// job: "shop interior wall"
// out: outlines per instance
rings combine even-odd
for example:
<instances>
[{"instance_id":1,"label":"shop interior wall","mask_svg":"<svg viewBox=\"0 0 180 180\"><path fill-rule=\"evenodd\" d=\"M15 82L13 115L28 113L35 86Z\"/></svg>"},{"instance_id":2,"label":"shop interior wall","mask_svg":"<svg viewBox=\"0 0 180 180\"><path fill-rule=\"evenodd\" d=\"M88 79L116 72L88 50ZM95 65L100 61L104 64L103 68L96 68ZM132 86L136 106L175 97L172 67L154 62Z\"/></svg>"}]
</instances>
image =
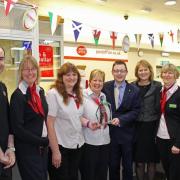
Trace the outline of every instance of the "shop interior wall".
<instances>
[{"instance_id":1,"label":"shop interior wall","mask_svg":"<svg viewBox=\"0 0 180 180\"><path fill-rule=\"evenodd\" d=\"M169 61L170 63L174 63L175 65L180 66L180 53L170 53L170 56L168 57L162 57L160 51L150 50L143 50L144 54L143 57L139 57L137 51L137 49L130 49L130 50L128 53L128 60L127 64L128 70L127 80L129 81L133 81L135 80L134 71L136 65L139 60L144 59L148 61L152 65L155 75L155 79L160 81L162 79L158 78L157 77L157 67L155 66L160 66L162 61ZM90 73L93 69L97 68L103 70L106 74L106 81L110 80L113 78L111 72L113 62L111 61L101 61L75 60L65 60L65 62L69 61L77 65L86 65L85 73L86 75L86 79L88 79Z\"/></svg>"}]
</instances>

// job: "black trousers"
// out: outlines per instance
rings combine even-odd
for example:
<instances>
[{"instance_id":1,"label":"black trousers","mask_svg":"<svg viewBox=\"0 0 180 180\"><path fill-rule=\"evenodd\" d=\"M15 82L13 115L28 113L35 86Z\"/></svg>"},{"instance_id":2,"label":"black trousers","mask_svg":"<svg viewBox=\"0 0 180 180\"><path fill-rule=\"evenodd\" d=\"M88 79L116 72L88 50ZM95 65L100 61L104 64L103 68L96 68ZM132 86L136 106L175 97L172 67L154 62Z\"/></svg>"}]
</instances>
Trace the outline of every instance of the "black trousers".
<instances>
[{"instance_id":1,"label":"black trousers","mask_svg":"<svg viewBox=\"0 0 180 180\"><path fill-rule=\"evenodd\" d=\"M24 155L22 151L22 153L18 152L16 156L17 162L17 163L21 177L22 180L47 180L47 174L48 176L47 169L47 148L42 151L42 148L41 150L38 148L33 148L32 146L31 151L32 149L31 154L27 155L28 154ZM25 149L24 151L26 151Z\"/></svg>"},{"instance_id":2,"label":"black trousers","mask_svg":"<svg viewBox=\"0 0 180 180\"><path fill-rule=\"evenodd\" d=\"M110 151L110 155L109 170L110 180L120 180L120 164L122 160L122 165L123 169L122 170L122 174L123 180L133 180L133 174L132 157L132 144L131 142L123 144L119 144L115 142L111 142Z\"/></svg>"},{"instance_id":3,"label":"black trousers","mask_svg":"<svg viewBox=\"0 0 180 180\"><path fill-rule=\"evenodd\" d=\"M162 139L157 137L157 143L160 155L160 157L165 173L168 180L176 180L180 179L180 154L172 154L171 149L173 145L173 144L171 140Z\"/></svg>"},{"instance_id":4,"label":"black trousers","mask_svg":"<svg viewBox=\"0 0 180 180\"><path fill-rule=\"evenodd\" d=\"M62 162L60 167L59 168L55 168L52 164L52 154L51 150L49 150L48 165L49 176L50 180L78 180L78 172L80 160L81 155L82 147L81 148L73 149L65 148L61 146L59 146L60 152L61 152Z\"/></svg>"},{"instance_id":5,"label":"black trousers","mask_svg":"<svg viewBox=\"0 0 180 180\"><path fill-rule=\"evenodd\" d=\"M83 148L83 151L82 155L80 168L81 176L81 180L107 180L107 176L109 157L109 144L107 145L101 145L97 146L93 145L85 144Z\"/></svg>"},{"instance_id":6,"label":"black trousers","mask_svg":"<svg viewBox=\"0 0 180 180\"><path fill-rule=\"evenodd\" d=\"M12 180L12 168L7 168L9 169L1 169L0 180ZM3 167L2 166L2 168L3 168Z\"/></svg>"}]
</instances>

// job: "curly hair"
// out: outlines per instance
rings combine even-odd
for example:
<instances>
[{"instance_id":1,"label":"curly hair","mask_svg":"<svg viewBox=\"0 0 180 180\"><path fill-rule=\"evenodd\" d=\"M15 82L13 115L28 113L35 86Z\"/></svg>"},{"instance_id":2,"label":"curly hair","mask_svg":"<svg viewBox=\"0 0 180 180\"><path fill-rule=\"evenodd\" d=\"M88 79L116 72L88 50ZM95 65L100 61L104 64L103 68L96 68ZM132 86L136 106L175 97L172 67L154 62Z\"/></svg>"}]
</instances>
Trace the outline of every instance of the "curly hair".
<instances>
[{"instance_id":1,"label":"curly hair","mask_svg":"<svg viewBox=\"0 0 180 180\"><path fill-rule=\"evenodd\" d=\"M63 96L63 101L67 106L69 98L68 95L68 93L67 93L65 85L63 81L63 75L65 75L70 72L76 73L78 77L77 83L75 84L73 88L73 92L75 93L80 104L82 104L83 100L82 95L82 91L80 86L81 78L80 74L77 68L74 64L68 62L64 64L63 64L58 71L57 76L57 78L55 82L51 87L52 88L56 88L59 94Z\"/></svg>"}]
</instances>

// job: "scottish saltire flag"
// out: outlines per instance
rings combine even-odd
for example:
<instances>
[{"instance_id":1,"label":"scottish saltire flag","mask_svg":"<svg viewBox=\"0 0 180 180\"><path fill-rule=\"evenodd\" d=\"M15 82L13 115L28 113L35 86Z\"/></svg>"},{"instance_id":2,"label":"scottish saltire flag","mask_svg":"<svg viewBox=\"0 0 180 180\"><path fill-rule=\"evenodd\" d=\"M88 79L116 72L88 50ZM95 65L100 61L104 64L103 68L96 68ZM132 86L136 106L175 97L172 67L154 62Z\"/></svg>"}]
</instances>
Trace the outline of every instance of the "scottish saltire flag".
<instances>
[{"instance_id":1,"label":"scottish saltire flag","mask_svg":"<svg viewBox=\"0 0 180 180\"><path fill-rule=\"evenodd\" d=\"M77 22L72 20L72 29L73 27L75 41L77 41L78 38L82 28L82 23Z\"/></svg>"},{"instance_id":2,"label":"scottish saltire flag","mask_svg":"<svg viewBox=\"0 0 180 180\"><path fill-rule=\"evenodd\" d=\"M149 36L148 37L151 43L152 48L154 48L154 34L152 33L147 35Z\"/></svg>"}]
</instances>

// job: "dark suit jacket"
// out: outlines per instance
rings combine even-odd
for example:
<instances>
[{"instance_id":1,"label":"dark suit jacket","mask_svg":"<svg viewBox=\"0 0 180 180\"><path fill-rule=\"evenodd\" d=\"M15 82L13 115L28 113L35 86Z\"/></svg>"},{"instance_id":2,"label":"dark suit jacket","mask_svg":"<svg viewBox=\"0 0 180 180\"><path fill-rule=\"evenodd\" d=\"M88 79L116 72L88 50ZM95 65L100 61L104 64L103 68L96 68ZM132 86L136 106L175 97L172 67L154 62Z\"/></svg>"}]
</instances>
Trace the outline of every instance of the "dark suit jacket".
<instances>
[{"instance_id":1,"label":"dark suit jacket","mask_svg":"<svg viewBox=\"0 0 180 180\"><path fill-rule=\"evenodd\" d=\"M164 114L167 127L169 135L173 142L173 146L174 145L179 148L180 148L180 86L177 91L167 100L165 108L165 114Z\"/></svg>"},{"instance_id":2,"label":"dark suit jacket","mask_svg":"<svg viewBox=\"0 0 180 180\"><path fill-rule=\"evenodd\" d=\"M114 81L109 81L104 84L103 91L106 94L107 100L111 105L112 111L112 117L115 118L119 118L120 120L120 127L110 126L110 131L111 141L114 141L120 144L126 143L128 142L132 142L134 134L134 121L137 119L139 111L140 111L140 100L139 91L137 87L135 87L135 85L127 83L124 94L122 102L119 108L117 110L115 105L114 90Z\"/></svg>"},{"instance_id":3,"label":"dark suit jacket","mask_svg":"<svg viewBox=\"0 0 180 180\"><path fill-rule=\"evenodd\" d=\"M44 91L42 88L40 91L40 96L43 107L45 113L45 117L43 117L32 110L32 109L28 103L28 99L30 98L30 94L27 89L27 94L23 94L19 88L17 88L14 92L11 97L10 106L10 117L13 131L15 139L16 152L17 158L20 156L29 155L33 154L33 148L35 151L35 148L39 148L39 146L47 146L48 144L48 139L46 138L41 137L43 128L43 124L46 119L48 111L48 106L45 98Z\"/></svg>"},{"instance_id":4,"label":"dark suit jacket","mask_svg":"<svg viewBox=\"0 0 180 180\"><path fill-rule=\"evenodd\" d=\"M9 107L7 91L6 87L1 81L0 84L0 107L1 105L0 110L0 145L1 149L5 152L5 151L7 148L8 139L9 131ZM1 175L2 166L1 162L0 165L0 173Z\"/></svg>"}]
</instances>

